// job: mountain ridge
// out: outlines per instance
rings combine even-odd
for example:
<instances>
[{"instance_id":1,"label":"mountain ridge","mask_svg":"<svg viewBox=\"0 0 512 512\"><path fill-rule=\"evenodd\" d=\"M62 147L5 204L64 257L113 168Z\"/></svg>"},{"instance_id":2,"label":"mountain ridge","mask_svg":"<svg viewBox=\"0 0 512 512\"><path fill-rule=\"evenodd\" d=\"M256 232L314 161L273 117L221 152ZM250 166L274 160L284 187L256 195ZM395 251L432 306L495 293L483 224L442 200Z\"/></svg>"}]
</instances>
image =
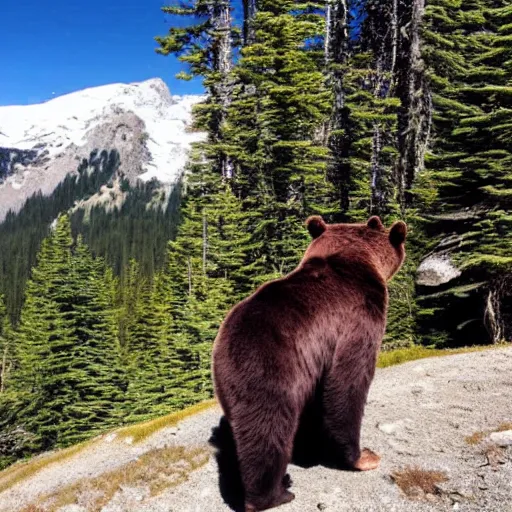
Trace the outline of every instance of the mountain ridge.
<instances>
[{"instance_id":1,"label":"mountain ridge","mask_svg":"<svg viewBox=\"0 0 512 512\"><path fill-rule=\"evenodd\" d=\"M147 181L154 179L167 186L177 182L186 164L190 145L205 138L203 133L191 131L192 107L204 97L200 95L175 96L171 94L165 83L159 77L131 84L118 83L85 89L54 98L46 102L32 105L17 105L0 107L0 223L9 210L18 211L27 199L36 193L50 194L68 174L74 173L81 160L88 157L93 150L117 150L120 156L120 172L133 183L138 180Z\"/></svg>"}]
</instances>

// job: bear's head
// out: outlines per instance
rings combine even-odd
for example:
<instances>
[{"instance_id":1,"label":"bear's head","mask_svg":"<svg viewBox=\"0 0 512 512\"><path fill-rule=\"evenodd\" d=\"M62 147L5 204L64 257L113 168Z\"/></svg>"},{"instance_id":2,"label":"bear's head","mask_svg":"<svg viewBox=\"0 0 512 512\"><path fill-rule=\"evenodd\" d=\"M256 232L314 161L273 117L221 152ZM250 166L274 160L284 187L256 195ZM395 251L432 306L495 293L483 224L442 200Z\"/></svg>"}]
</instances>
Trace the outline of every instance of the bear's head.
<instances>
[{"instance_id":1,"label":"bear's head","mask_svg":"<svg viewBox=\"0 0 512 512\"><path fill-rule=\"evenodd\" d=\"M326 224L320 216L313 216L308 218L306 222L307 228L313 240L305 254L304 260L316 257L324 258L335 255L349 255L353 258L356 257L377 267L384 279L389 280L401 267L405 259L405 243L407 228L404 222L398 221L393 224L389 230L385 228L379 217L373 216L364 224Z\"/></svg>"}]
</instances>

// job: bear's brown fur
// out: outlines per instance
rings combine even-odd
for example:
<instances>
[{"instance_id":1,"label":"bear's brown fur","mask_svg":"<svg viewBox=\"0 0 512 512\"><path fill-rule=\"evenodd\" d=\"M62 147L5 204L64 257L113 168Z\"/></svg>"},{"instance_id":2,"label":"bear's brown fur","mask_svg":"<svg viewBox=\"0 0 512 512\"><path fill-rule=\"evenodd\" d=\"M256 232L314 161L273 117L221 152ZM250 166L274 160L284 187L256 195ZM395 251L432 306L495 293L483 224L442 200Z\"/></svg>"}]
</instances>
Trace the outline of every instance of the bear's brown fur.
<instances>
[{"instance_id":1,"label":"bear's brown fur","mask_svg":"<svg viewBox=\"0 0 512 512\"><path fill-rule=\"evenodd\" d=\"M335 443L336 455L342 463L353 469L363 470L376 468L380 458L370 450L360 450L360 431L368 390L374 375L377 355L385 329L388 299L387 282L399 269L405 257L406 224L398 221L387 231L378 217L373 217L365 224L327 224L319 217L310 217L306 223L313 240L296 270L284 277L263 285L252 295L234 307L223 322L214 345L213 364L215 391L233 433L245 494L245 511L265 510L293 500L294 495L286 489L286 469L292 454L294 439L305 404L320 389L324 427Z\"/></svg>"}]
</instances>

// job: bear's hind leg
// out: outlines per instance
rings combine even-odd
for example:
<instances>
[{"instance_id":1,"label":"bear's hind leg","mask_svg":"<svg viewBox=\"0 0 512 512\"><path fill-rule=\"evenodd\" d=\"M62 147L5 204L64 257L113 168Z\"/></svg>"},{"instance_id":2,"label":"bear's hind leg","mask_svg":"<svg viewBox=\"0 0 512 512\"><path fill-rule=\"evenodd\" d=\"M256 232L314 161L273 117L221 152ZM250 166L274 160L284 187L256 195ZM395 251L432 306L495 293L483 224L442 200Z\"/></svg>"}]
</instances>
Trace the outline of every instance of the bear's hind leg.
<instances>
[{"instance_id":1,"label":"bear's hind leg","mask_svg":"<svg viewBox=\"0 0 512 512\"><path fill-rule=\"evenodd\" d=\"M294 494L288 491L290 480L286 473L287 466L291 459L294 435L298 424L298 415L289 411L289 407L283 404L272 403L262 407L260 403L253 411L246 407L243 416L233 414L234 421L233 428L241 474L245 492L245 512L253 512L265 510L290 502L294 499Z\"/></svg>"},{"instance_id":2,"label":"bear's hind leg","mask_svg":"<svg viewBox=\"0 0 512 512\"><path fill-rule=\"evenodd\" d=\"M337 354L334 363L325 379L323 399L324 411L324 424L331 439L335 446L334 455L339 465L358 470L369 470L377 468L381 458L369 449L360 449L360 439L362 423L369 388L375 372L376 356L376 345L368 340L366 344L362 341L358 343L350 343L342 353Z\"/></svg>"}]
</instances>

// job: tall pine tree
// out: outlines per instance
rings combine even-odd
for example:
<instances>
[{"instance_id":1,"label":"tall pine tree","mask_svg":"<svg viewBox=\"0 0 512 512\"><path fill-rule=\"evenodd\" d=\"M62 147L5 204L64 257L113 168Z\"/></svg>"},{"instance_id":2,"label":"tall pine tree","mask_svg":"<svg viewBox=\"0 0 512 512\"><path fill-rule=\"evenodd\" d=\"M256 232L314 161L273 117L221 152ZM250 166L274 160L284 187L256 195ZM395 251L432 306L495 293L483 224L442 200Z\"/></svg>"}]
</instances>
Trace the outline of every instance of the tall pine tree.
<instances>
[{"instance_id":1,"label":"tall pine tree","mask_svg":"<svg viewBox=\"0 0 512 512\"><path fill-rule=\"evenodd\" d=\"M101 263L93 260L86 247L80 241L74 253L68 216L60 216L52 234L44 242L27 288L26 298L22 313L16 354L17 366L13 375L13 387L25 405L17 420L38 438L38 448L46 449L58 445L65 445L87 437L100 430L119 421L119 405L122 399L122 382L114 318Z\"/></svg>"}]
</instances>

